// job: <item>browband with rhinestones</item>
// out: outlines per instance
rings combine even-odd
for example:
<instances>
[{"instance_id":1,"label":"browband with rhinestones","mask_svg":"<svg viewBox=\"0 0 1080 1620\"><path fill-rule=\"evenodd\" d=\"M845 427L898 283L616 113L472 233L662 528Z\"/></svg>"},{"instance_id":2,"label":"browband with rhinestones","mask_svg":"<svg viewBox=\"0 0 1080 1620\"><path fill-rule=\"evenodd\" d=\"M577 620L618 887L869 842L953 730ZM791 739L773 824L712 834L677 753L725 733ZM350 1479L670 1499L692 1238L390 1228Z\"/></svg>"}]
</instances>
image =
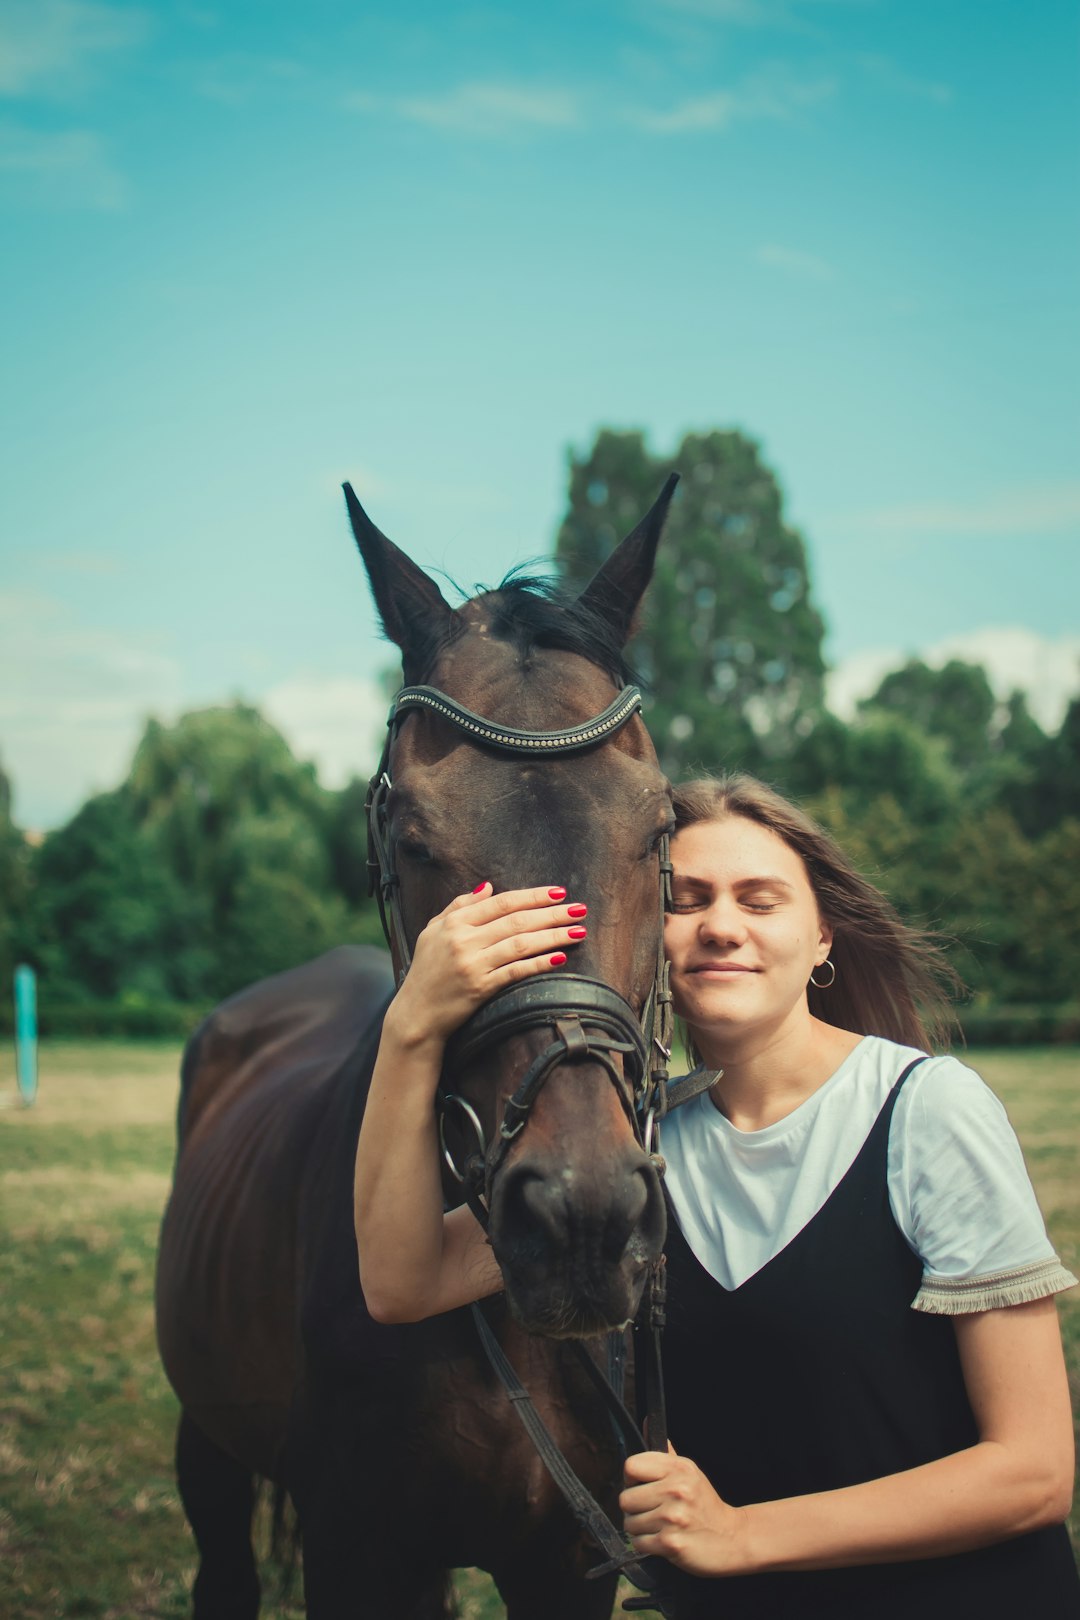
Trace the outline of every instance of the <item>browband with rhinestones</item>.
<instances>
[{"instance_id":1,"label":"browband with rhinestones","mask_svg":"<svg viewBox=\"0 0 1080 1620\"><path fill-rule=\"evenodd\" d=\"M607 709L584 724L556 731L529 731L499 725L459 704L438 689L424 685L402 687L396 696L388 718L388 725L392 728L404 711L417 708L426 709L448 720L475 742L483 746L519 755L539 755L552 752L567 753L584 749L618 731L642 706L641 691L635 686L626 686Z\"/></svg>"}]
</instances>

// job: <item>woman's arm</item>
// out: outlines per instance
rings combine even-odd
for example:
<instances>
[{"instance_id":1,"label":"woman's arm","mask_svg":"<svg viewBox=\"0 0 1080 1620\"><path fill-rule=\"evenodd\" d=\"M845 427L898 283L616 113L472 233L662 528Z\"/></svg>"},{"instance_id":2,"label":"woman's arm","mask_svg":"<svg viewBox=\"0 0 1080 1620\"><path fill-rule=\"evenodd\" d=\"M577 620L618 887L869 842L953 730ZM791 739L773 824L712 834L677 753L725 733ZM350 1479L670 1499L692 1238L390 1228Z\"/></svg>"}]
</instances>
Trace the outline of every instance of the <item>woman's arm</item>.
<instances>
[{"instance_id":1,"label":"woman's arm","mask_svg":"<svg viewBox=\"0 0 1080 1620\"><path fill-rule=\"evenodd\" d=\"M493 894L486 883L474 894L456 898L419 936L410 971L386 1014L358 1144L354 1182L354 1218L362 1286L371 1316L385 1322L418 1320L490 1294L501 1288L501 1275L480 1225L466 1207L444 1215L434 1100L447 1039L484 1002L507 985L565 962L565 951L582 936L581 917L571 918L563 889L534 889Z\"/></svg>"},{"instance_id":2,"label":"woman's arm","mask_svg":"<svg viewBox=\"0 0 1080 1620\"><path fill-rule=\"evenodd\" d=\"M1069 1395L1054 1300L1043 1300L955 1319L955 1326L965 1383L980 1437L975 1446L914 1469L843 1489L735 1508L723 1502L693 1463L672 1453L643 1453L627 1459L621 1503L627 1530L640 1554L657 1553L696 1575L716 1576L774 1570L806 1570L938 1556L967 1550L1063 1520L1069 1511L1074 1465Z\"/></svg>"}]
</instances>

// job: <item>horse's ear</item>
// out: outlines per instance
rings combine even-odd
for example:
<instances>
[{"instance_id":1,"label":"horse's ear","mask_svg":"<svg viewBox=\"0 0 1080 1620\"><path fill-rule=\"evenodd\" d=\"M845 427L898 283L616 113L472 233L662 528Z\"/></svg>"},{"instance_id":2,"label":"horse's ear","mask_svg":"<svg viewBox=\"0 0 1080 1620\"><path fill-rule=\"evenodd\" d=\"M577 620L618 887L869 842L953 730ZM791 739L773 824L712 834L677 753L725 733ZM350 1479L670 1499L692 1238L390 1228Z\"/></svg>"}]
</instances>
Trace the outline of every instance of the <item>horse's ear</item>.
<instances>
[{"instance_id":1,"label":"horse's ear","mask_svg":"<svg viewBox=\"0 0 1080 1620\"><path fill-rule=\"evenodd\" d=\"M385 632L401 650L406 684L421 679L451 632L456 615L432 580L373 524L357 498L349 482L342 486L353 532L368 573L375 604Z\"/></svg>"},{"instance_id":2,"label":"horse's ear","mask_svg":"<svg viewBox=\"0 0 1080 1620\"><path fill-rule=\"evenodd\" d=\"M672 472L651 509L607 559L581 593L579 601L610 624L624 646L636 629L638 610L652 575L657 547L679 475Z\"/></svg>"}]
</instances>

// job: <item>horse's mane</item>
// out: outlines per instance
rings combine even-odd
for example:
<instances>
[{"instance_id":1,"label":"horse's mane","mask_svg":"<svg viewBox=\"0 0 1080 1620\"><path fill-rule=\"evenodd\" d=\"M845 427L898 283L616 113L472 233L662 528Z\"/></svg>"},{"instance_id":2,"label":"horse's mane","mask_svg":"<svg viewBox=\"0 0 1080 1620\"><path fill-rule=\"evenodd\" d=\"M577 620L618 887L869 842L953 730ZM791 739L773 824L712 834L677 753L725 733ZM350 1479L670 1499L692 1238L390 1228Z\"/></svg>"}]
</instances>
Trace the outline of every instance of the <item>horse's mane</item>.
<instances>
[{"instance_id":1,"label":"horse's mane","mask_svg":"<svg viewBox=\"0 0 1080 1620\"><path fill-rule=\"evenodd\" d=\"M639 681L610 625L555 579L543 575L522 573L520 566L510 571L496 587L477 587L475 599L486 611L488 628L493 636L513 644L523 665L534 649L554 649L576 654L606 671L619 686Z\"/></svg>"}]
</instances>

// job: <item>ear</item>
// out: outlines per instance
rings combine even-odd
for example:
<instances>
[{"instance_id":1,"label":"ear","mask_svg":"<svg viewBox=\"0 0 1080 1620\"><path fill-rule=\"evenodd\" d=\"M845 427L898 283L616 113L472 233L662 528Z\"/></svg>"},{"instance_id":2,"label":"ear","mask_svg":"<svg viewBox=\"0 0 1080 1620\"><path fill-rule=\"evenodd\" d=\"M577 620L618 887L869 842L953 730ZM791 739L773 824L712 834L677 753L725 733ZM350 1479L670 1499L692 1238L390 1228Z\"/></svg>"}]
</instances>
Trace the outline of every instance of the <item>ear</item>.
<instances>
[{"instance_id":1,"label":"ear","mask_svg":"<svg viewBox=\"0 0 1080 1620\"><path fill-rule=\"evenodd\" d=\"M579 596L579 602L610 624L624 646L636 629L637 612L652 575L657 547L679 475L672 472L649 512L608 558Z\"/></svg>"},{"instance_id":2,"label":"ear","mask_svg":"<svg viewBox=\"0 0 1080 1620\"><path fill-rule=\"evenodd\" d=\"M353 533L368 573L375 604L386 635L401 649L406 683L416 682L428 671L436 653L451 634L456 616L432 580L374 525L359 502L349 482L342 485Z\"/></svg>"}]
</instances>

